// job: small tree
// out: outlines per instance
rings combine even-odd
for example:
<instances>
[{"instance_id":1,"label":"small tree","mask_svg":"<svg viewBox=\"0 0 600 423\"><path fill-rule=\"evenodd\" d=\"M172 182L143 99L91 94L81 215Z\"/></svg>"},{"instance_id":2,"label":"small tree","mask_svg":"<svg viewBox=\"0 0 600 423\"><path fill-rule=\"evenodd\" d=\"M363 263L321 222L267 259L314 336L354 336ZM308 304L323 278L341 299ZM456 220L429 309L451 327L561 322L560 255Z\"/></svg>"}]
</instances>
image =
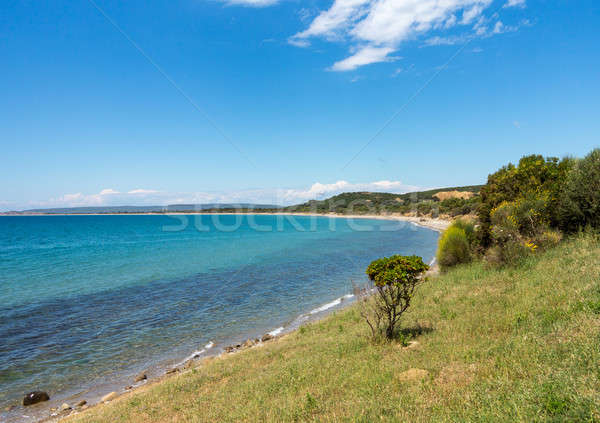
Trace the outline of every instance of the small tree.
<instances>
[{"instance_id":1,"label":"small tree","mask_svg":"<svg viewBox=\"0 0 600 423\"><path fill-rule=\"evenodd\" d=\"M393 338L395 328L402 314L408 309L416 287L422 279L422 275L429 267L423 263L422 258L417 256L405 256L395 255L388 258L382 258L374 261L368 266L366 273L375 286L370 289L363 289L358 296L363 306L362 314L370 328L374 337L383 333L389 339ZM374 290L374 294L372 299L367 295Z\"/></svg>"}]
</instances>

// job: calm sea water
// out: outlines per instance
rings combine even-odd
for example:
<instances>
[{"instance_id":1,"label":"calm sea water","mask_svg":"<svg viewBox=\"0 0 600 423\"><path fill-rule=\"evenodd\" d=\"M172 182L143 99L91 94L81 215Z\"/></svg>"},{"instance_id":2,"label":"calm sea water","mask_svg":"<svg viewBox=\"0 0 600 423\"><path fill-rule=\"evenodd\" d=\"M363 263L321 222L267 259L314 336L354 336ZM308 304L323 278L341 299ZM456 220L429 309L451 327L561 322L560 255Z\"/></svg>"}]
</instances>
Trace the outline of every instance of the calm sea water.
<instances>
[{"instance_id":1,"label":"calm sea water","mask_svg":"<svg viewBox=\"0 0 600 423\"><path fill-rule=\"evenodd\" d=\"M438 233L403 222L305 217L208 215L179 217L142 215L138 216L62 216L0 217L0 406L19 403L24 393L38 389L48 391L53 401L102 395L119 383L121 388L132 382L130 377L141 370L157 375L195 351L205 354L215 353L226 344L280 328L293 326L339 302L335 300L351 292L353 282L365 281L364 270L372 259L391 254L419 254L428 262L434 255ZM26 409L14 410L21 418Z\"/></svg>"}]
</instances>

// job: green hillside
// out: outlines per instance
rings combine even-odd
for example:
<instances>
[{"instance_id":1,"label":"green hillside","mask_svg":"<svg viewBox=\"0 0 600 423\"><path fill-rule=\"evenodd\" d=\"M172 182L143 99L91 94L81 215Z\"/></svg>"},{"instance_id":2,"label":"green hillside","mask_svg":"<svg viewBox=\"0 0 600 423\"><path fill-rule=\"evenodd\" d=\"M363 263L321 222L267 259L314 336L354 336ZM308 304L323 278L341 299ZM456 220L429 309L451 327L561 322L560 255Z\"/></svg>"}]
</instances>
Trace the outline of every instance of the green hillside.
<instances>
[{"instance_id":1,"label":"green hillside","mask_svg":"<svg viewBox=\"0 0 600 423\"><path fill-rule=\"evenodd\" d=\"M467 213L473 210L477 201L477 196L469 200L453 199L440 202L433 196L439 192L456 191L478 193L482 185L467 186L442 188L403 194L398 194L371 192L353 192L343 193L324 200L312 200L305 203L285 208L286 211L323 213L358 214L402 213L417 212L423 214L430 214L434 208L437 213L445 213L468 205ZM454 214L465 214L461 210Z\"/></svg>"}]
</instances>

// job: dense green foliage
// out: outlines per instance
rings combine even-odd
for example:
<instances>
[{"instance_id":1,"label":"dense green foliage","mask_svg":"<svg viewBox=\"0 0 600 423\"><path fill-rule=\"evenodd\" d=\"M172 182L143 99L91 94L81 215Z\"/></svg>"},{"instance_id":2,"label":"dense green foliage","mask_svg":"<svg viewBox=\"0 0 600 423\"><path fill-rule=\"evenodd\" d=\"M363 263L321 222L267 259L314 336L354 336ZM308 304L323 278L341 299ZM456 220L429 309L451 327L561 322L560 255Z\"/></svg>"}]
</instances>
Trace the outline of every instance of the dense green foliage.
<instances>
[{"instance_id":1,"label":"dense green foliage","mask_svg":"<svg viewBox=\"0 0 600 423\"><path fill-rule=\"evenodd\" d=\"M561 192L558 211L558 218L560 227L567 232L573 232L588 225L595 228L600 228L600 149L595 149L584 158L576 162L572 170L568 175Z\"/></svg>"},{"instance_id":2,"label":"dense green foliage","mask_svg":"<svg viewBox=\"0 0 600 423\"><path fill-rule=\"evenodd\" d=\"M439 203L439 214L445 214L454 217L462 215L466 215L477 212L480 202L480 196L477 195L469 199L453 198L444 200Z\"/></svg>"},{"instance_id":3,"label":"dense green foliage","mask_svg":"<svg viewBox=\"0 0 600 423\"><path fill-rule=\"evenodd\" d=\"M383 258L373 261L366 270L369 279L374 283L376 291L374 298L366 300L371 308L371 313L365 313L364 316L374 335L381 331L389 340L395 336L395 328L402 314L408 309L416 287L421 280L421 276L429 267L423 262L421 257L415 256L405 256L395 255L390 257Z\"/></svg>"},{"instance_id":4,"label":"dense green foliage","mask_svg":"<svg viewBox=\"0 0 600 423\"><path fill-rule=\"evenodd\" d=\"M498 207L505 207L510 210L503 210L500 214L508 218L511 214L517 221L513 223L521 229L530 226L525 232L537 231L540 222L536 221L540 219L544 220L544 225L554 225L558 222L557 210L558 200L562 185L573 165L573 160L568 158L560 160L554 157L545 158L540 155L532 155L521 158L517 166L510 163L488 177L488 182L480 189L481 205L478 212L481 228L480 234L482 243L486 248L492 244L492 216ZM504 204L513 202L512 206Z\"/></svg>"},{"instance_id":5,"label":"dense green foliage","mask_svg":"<svg viewBox=\"0 0 600 423\"><path fill-rule=\"evenodd\" d=\"M474 224L458 219L445 230L439 240L437 254L437 260L443 270L453 266L471 261L473 247L474 249L475 239Z\"/></svg>"}]
</instances>

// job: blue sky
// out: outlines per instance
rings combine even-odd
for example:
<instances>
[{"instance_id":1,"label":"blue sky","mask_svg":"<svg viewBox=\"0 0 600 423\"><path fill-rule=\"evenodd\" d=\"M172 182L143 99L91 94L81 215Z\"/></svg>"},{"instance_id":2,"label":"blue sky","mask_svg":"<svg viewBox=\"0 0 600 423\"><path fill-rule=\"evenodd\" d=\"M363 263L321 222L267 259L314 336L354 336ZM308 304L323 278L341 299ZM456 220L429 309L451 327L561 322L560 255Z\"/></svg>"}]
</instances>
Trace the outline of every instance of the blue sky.
<instances>
[{"instance_id":1,"label":"blue sky","mask_svg":"<svg viewBox=\"0 0 600 423\"><path fill-rule=\"evenodd\" d=\"M600 51L600 5L598 1L474 0L342 0L328 1L258 0L213 1L197 0L118 1L114 0L32 1L4 0L0 5L0 177L0 210L62 206L231 201L293 203L346 190L374 190L401 192L413 189L483 183L491 171L528 153L580 156L599 145Z\"/></svg>"}]
</instances>

